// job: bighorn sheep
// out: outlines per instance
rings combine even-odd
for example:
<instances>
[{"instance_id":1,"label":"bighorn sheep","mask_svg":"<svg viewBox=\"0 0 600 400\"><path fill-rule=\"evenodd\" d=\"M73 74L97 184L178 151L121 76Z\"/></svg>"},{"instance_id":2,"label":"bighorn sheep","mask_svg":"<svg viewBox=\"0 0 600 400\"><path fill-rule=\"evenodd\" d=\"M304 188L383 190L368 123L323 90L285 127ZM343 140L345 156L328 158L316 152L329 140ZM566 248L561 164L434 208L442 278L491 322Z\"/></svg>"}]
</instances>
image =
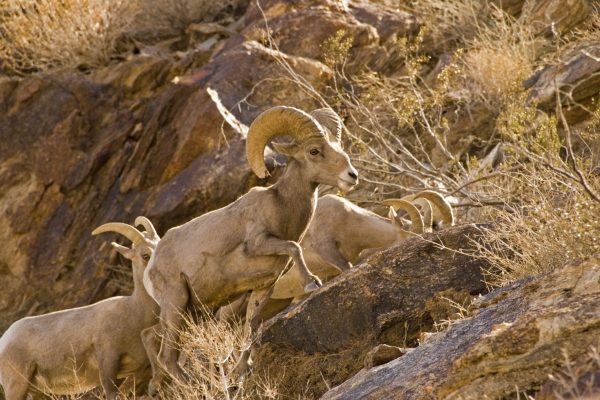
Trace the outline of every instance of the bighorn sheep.
<instances>
[{"instance_id":1,"label":"bighorn sheep","mask_svg":"<svg viewBox=\"0 0 600 400\"><path fill-rule=\"evenodd\" d=\"M149 363L140 334L142 330L157 323L158 306L147 294L142 283L144 269L159 239L150 222L143 217L138 217L135 224L142 224L147 230L142 233L132 226L120 223L107 223L93 230L94 235L105 232L117 232L132 242L131 249L112 242L112 246L121 254L132 262L134 285L133 293L129 296L112 297L91 305L21 319L12 324L0 339L0 381L7 400L25 400L28 392L37 393L42 392L60 395L81 393L102 385L108 400L116 400L118 392L117 380L132 375L136 378L146 371Z\"/></svg>"},{"instance_id":2,"label":"bighorn sheep","mask_svg":"<svg viewBox=\"0 0 600 400\"><path fill-rule=\"evenodd\" d=\"M438 221L448 227L455 223L451 207L440 194L427 190L399 199L384 200L385 205L393 206L395 211L402 209L407 212L411 220L411 227L401 229L399 219L390 220L358 206L345 199L332 195L327 195L319 198L314 217L301 244L307 265L321 280L328 280L374 253L401 241L414 234L421 234L431 229L433 215L438 216ZM294 266L276 282L271 298L277 300L303 297L304 293L300 284L298 269ZM408 200L420 205L423 218L417 209ZM432 213L431 203L435 208L436 213Z\"/></svg>"},{"instance_id":3,"label":"bighorn sheep","mask_svg":"<svg viewBox=\"0 0 600 400\"><path fill-rule=\"evenodd\" d=\"M168 231L158 245L144 276L144 286L160 306L162 334L174 339L182 321L182 313L189 301L202 304L214 310L245 293L251 291L246 320L253 331L258 325L258 315L264 303L270 296L270 288L291 258L298 266L303 284L308 291L321 285L320 279L307 268L299 243L314 213L319 184L325 184L348 190L358 183L358 175L340 144L342 121L331 109L319 109L309 113L290 107L272 107L257 117L250 127L247 137L246 152L251 169L262 179L267 176L263 152L269 140L276 136L287 135L294 140L289 144L273 143L275 151L287 155L289 160L283 174L274 185L267 187L256 187L226 207L207 213ZM183 372L177 363L178 351L175 346L163 343L159 357L160 364L175 377L183 377ZM237 371L244 371L247 358L243 358ZM152 379L154 385L160 384L162 373Z\"/></svg>"},{"instance_id":4,"label":"bighorn sheep","mask_svg":"<svg viewBox=\"0 0 600 400\"><path fill-rule=\"evenodd\" d=\"M312 272L318 275L320 279L327 280L352 267L352 265L360 260L361 251L368 249L380 249L390 246L395 242L403 240L410 232L397 232L390 220L358 206L343 198L332 195L327 195L319 198L314 217L301 244L306 262ZM286 299L303 297L304 293L302 289L298 268L294 265L275 284L271 299ZM423 234L424 225L420 214L416 207L407 201L395 205L405 210L411 218L412 225L409 231L413 234Z\"/></svg>"}]
</instances>

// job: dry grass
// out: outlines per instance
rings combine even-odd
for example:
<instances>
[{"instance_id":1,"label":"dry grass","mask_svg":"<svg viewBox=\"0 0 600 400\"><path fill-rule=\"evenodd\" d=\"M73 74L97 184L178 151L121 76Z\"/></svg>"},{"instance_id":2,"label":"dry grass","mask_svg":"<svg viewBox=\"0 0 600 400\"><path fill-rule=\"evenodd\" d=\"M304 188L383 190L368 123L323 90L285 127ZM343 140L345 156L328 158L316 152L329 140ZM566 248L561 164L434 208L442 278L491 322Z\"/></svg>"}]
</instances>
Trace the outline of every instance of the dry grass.
<instances>
[{"instance_id":1,"label":"dry grass","mask_svg":"<svg viewBox=\"0 0 600 400\"><path fill-rule=\"evenodd\" d=\"M220 17L225 17L238 8L247 5L248 0L208 1L204 0L67 0L58 2L51 0L8 0L0 2L0 67L9 73L19 75L63 69L88 69L106 65L112 59L119 56L119 41L130 35L136 36L136 32L152 31L151 37L161 37L165 31L171 36L184 35L190 24L201 21L211 21Z\"/></svg>"},{"instance_id":2,"label":"dry grass","mask_svg":"<svg viewBox=\"0 0 600 400\"><path fill-rule=\"evenodd\" d=\"M553 395L559 400L576 399L597 399L600 394L600 354L596 347L592 347L585 356L576 361L571 361L567 353L563 351L564 366L561 372L550 376L550 381L554 383Z\"/></svg>"},{"instance_id":3,"label":"dry grass","mask_svg":"<svg viewBox=\"0 0 600 400\"><path fill-rule=\"evenodd\" d=\"M245 324L238 321L229 323L217 320L203 312L199 322L195 322L188 317L180 334L180 343L181 355L185 361L183 366L189 378L185 381L173 380L170 384L162 388L160 392L160 399L178 399L182 400L203 398L208 399L273 399L280 398L276 385L269 380L268 376L252 374L243 380L231 373L242 351L250 345L251 341L250 333Z\"/></svg>"},{"instance_id":4,"label":"dry grass","mask_svg":"<svg viewBox=\"0 0 600 400\"><path fill-rule=\"evenodd\" d=\"M503 100L506 96L521 90L521 83L533 73L538 57L545 45L544 40L536 38L531 27L515 21L509 16L499 10L492 12L493 17L488 25L478 28L477 33L472 39L465 40L465 48L461 51L457 61L460 72L454 82L457 90L462 90L464 96L461 100L468 102L479 101L491 109L501 106Z\"/></svg>"},{"instance_id":5,"label":"dry grass","mask_svg":"<svg viewBox=\"0 0 600 400\"><path fill-rule=\"evenodd\" d=\"M3 67L12 73L19 74L63 68L92 67L106 64L114 54L116 40L129 25L133 17L131 2L126 0L66 0L58 2L51 0L5 0L0 5L0 57Z\"/></svg>"},{"instance_id":6,"label":"dry grass","mask_svg":"<svg viewBox=\"0 0 600 400\"><path fill-rule=\"evenodd\" d=\"M174 34L183 34L190 24L202 21L212 21L224 16L228 12L230 13L236 9L247 5L249 0L222 0L218 1L204 0L137 0L139 3L139 11L136 17L136 29L143 30L149 30L159 34L162 32L170 32Z\"/></svg>"}]
</instances>

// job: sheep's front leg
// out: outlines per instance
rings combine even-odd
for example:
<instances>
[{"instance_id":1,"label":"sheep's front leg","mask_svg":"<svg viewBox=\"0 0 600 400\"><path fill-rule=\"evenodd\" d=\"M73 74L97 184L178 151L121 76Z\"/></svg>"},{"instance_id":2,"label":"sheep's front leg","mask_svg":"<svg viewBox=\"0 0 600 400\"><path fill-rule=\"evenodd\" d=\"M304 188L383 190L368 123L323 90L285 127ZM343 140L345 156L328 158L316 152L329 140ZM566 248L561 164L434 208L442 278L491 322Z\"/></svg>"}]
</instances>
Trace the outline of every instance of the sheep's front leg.
<instances>
[{"instance_id":1,"label":"sheep's front leg","mask_svg":"<svg viewBox=\"0 0 600 400\"><path fill-rule=\"evenodd\" d=\"M5 398L11 400L26 400L30 387L30 383L33 377L35 370L35 365L29 362L23 370L18 370L11 366L10 368L10 372L3 370L3 380L2 382Z\"/></svg>"},{"instance_id":2,"label":"sheep's front leg","mask_svg":"<svg viewBox=\"0 0 600 400\"><path fill-rule=\"evenodd\" d=\"M254 236L254 239L246 242L248 254L252 256L279 255L286 255L292 258L293 262L298 266L301 275L304 282L304 291L308 292L316 289L322 285L320 279L310 271L306 265L300 245L296 242L292 241L283 240L265 233Z\"/></svg>"},{"instance_id":3,"label":"sheep's front leg","mask_svg":"<svg viewBox=\"0 0 600 400\"><path fill-rule=\"evenodd\" d=\"M185 375L178 363L179 357L178 343L179 333L183 324L183 314L187 305L189 296L186 284L182 282L182 286L174 285L172 289L171 295L167 300L165 305L161 304L161 310L160 317L163 336L158 357L158 360L162 367L173 377L179 380L183 380Z\"/></svg>"},{"instance_id":4,"label":"sheep's front leg","mask_svg":"<svg viewBox=\"0 0 600 400\"><path fill-rule=\"evenodd\" d=\"M246 311L246 324L248 324L252 335L255 335L260 324L260 315L265 305L270 298L272 294L274 287L272 284L269 288L254 291L250 294ZM248 348L243 351L233 371L236 376L241 377L247 373L249 368L249 361L253 350L253 346L251 343Z\"/></svg>"},{"instance_id":5,"label":"sheep's front leg","mask_svg":"<svg viewBox=\"0 0 600 400\"><path fill-rule=\"evenodd\" d=\"M97 357L99 366L100 382L105 392L106 398L108 400L116 400L118 397L119 391L117 383L117 377L120 364L120 357L116 354L112 353L109 349L98 349Z\"/></svg>"},{"instance_id":6,"label":"sheep's front leg","mask_svg":"<svg viewBox=\"0 0 600 400\"><path fill-rule=\"evenodd\" d=\"M151 366L152 374L152 378L148 385L148 393L152 396L157 395L158 386L163 378L163 372L158 363L158 355L160 351L160 346L161 342L159 333L161 329L160 323L153 326L145 329L141 333L141 339Z\"/></svg>"}]
</instances>

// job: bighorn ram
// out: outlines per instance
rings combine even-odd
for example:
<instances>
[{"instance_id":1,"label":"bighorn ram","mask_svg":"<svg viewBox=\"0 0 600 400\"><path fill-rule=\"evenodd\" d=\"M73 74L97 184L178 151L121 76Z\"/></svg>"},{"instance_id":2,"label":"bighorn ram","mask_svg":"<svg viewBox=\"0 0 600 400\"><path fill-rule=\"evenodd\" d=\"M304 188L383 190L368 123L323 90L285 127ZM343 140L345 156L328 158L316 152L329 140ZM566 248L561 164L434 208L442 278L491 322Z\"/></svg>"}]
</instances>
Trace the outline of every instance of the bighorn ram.
<instances>
[{"instance_id":1,"label":"bighorn ram","mask_svg":"<svg viewBox=\"0 0 600 400\"><path fill-rule=\"evenodd\" d=\"M132 242L131 249L112 242L112 246L121 254L132 262L134 283L133 295L113 297L88 306L64 310L43 315L24 318L13 323L0 339L0 381L7 400L24 400L29 392L36 393L43 392L58 395L65 395L81 393L102 385L108 400L116 400L118 392L117 380L131 375L135 378L147 370L149 363L140 334L142 330L157 323L158 306L147 294L142 283L144 269L159 239L149 220L139 216L135 224L142 224L147 230L142 233L132 226L120 223L107 223L95 229L92 233L116 232L124 236Z\"/></svg>"},{"instance_id":2,"label":"bighorn ram","mask_svg":"<svg viewBox=\"0 0 600 400\"><path fill-rule=\"evenodd\" d=\"M246 320L254 331L258 324L257 315L270 294L270 288L291 258L298 266L303 285L309 291L321 285L320 279L307 268L299 242L312 218L316 204L318 184L325 184L348 190L358 183L358 175L340 145L342 123L338 115L329 109L321 109L308 113L295 108L281 106L269 109L256 118L248 131L246 151L250 166L259 177L264 178L268 173L265 166L264 151L269 140L280 135L287 135L294 140L289 144L273 143L275 151L287 155L289 160L283 174L275 184L266 188L256 187L226 207L207 213L168 231L158 245L144 276L144 286L160 306L163 334L174 339L182 321L182 313L190 300L215 309L251 290ZM183 373L177 362L179 352L174 346L163 343L159 357L160 364L175 377L182 377ZM154 385L161 382L162 374L153 378ZM245 357L238 371L245 370Z\"/></svg>"},{"instance_id":3,"label":"bighorn ram","mask_svg":"<svg viewBox=\"0 0 600 400\"><path fill-rule=\"evenodd\" d=\"M453 225L452 207L438 193L431 191L423 191L412 196L414 201L419 203L425 217L424 219L414 205L403 199L385 200L384 204L393 206L395 210L402 209L406 211L411 220L411 227L398 230L395 223L368 210L362 208L345 199L332 195L327 195L319 198L314 217L301 244L307 265L322 280L330 279L376 251L389 247L415 234L422 234L431 227L432 209L429 201L437 208L445 225ZM295 265L276 282L271 299L286 299L302 297L304 293L301 286L297 267Z\"/></svg>"}]
</instances>

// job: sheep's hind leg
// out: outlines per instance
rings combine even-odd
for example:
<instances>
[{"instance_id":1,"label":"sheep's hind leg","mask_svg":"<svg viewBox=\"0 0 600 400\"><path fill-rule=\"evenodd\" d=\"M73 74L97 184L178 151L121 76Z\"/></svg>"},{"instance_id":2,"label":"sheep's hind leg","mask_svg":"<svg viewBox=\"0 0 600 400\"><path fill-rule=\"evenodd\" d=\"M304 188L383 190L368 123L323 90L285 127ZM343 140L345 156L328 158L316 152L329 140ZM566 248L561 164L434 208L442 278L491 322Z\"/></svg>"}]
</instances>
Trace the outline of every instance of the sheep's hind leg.
<instances>
[{"instance_id":1,"label":"sheep's hind leg","mask_svg":"<svg viewBox=\"0 0 600 400\"><path fill-rule=\"evenodd\" d=\"M249 293L245 293L236 299L228 304L224 306L220 307L215 316L218 321L227 322L233 321L235 317L240 317L241 320L243 310L247 308L247 304Z\"/></svg>"},{"instance_id":2,"label":"sheep's hind leg","mask_svg":"<svg viewBox=\"0 0 600 400\"><path fill-rule=\"evenodd\" d=\"M325 241L327 242L320 243L316 245L319 254L323 261L324 261L336 269L341 273L342 272L352 268L352 264L344 258L338 249L336 243L332 241Z\"/></svg>"},{"instance_id":3,"label":"sheep's hind leg","mask_svg":"<svg viewBox=\"0 0 600 400\"><path fill-rule=\"evenodd\" d=\"M250 331L252 336L256 335L260 322L260 315L265 305L271 296L274 287L272 284L269 288L252 291L249 298L246 313L246 324L250 326ZM254 340L253 339L248 348L243 350L237 363L233 371L234 374L239 377L243 377L248 372L250 364L250 358L252 354Z\"/></svg>"}]
</instances>

